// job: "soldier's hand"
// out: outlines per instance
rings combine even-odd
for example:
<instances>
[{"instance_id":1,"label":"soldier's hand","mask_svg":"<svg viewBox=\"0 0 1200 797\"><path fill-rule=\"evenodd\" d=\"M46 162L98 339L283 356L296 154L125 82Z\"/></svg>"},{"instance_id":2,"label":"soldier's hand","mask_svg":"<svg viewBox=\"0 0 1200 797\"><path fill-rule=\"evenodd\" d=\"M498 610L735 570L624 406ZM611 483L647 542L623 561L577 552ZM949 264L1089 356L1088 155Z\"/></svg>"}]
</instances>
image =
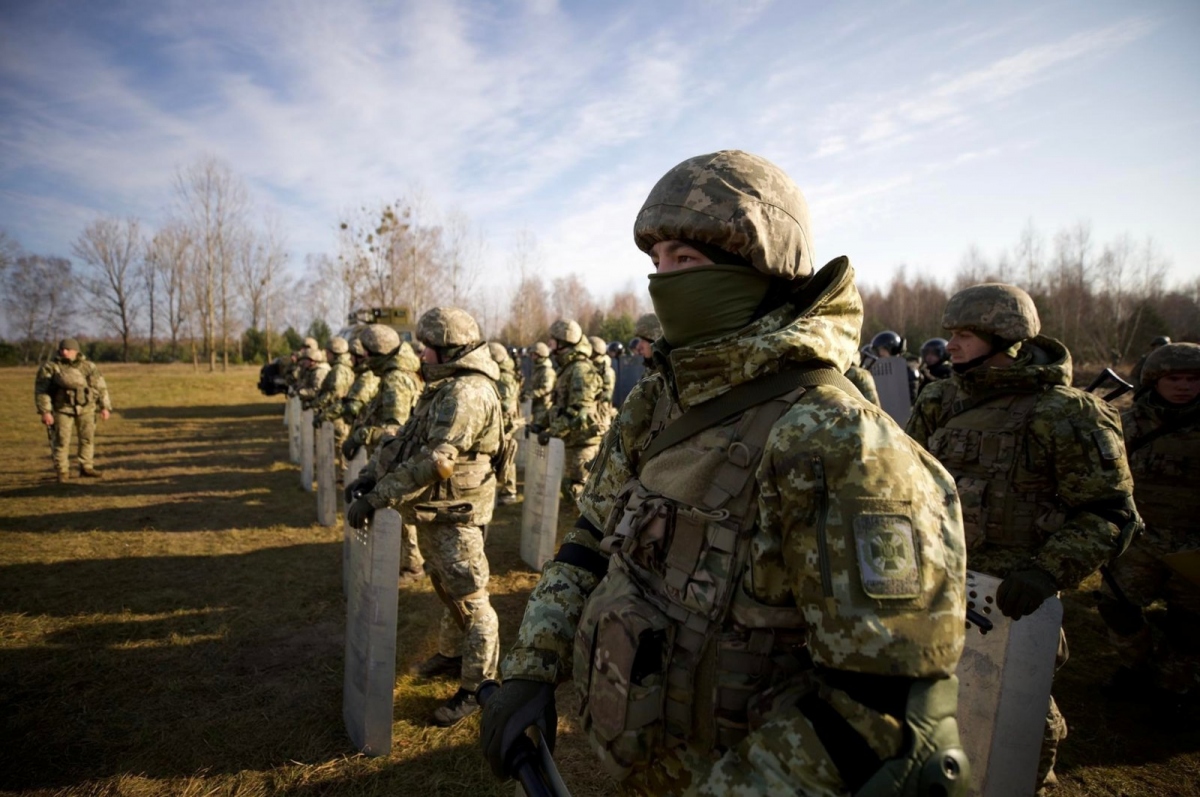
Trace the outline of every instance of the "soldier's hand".
<instances>
[{"instance_id":1,"label":"soldier's hand","mask_svg":"<svg viewBox=\"0 0 1200 797\"><path fill-rule=\"evenodd\" d=\"M342 454L346 460L353 459L361 445L351 437L344 441L341 447Z\"/></svg>"},{"instance_id":2,"label":"soldier's hand","mask_svg":"<svg viewBox=\"0 0 1200 797\"><path fill-rule=\"evenodd\" d=\"M350 505L357 498L373 489L376 483L374 479L364 476L360 476L345 486L344 493L345 504Z\"/></svg>"},{"instance_id":3,"label":"soldier's hand","mask_svg":"<svg viewBox=\"0 0 1200 797\"><path fill-rule=\"evenodd\" d=\"M547 445L550 441L551 437L550 433L544 430L539 432L537 438L538 443L543 446Z\"/></svg>"},{"instance_id":4,"label":"soldier's hand","mask_svg":"<svg viewBox=\"0 0 1200 797\"><path fill-rule=\"evenodd\" d=\"M553 751L556 737L557 717L555 702L555 688L553 684L523 679L511 679L504 682L498 691L486 701L481 722L480 741L483 752L494 774L500 778L511 777L507 764L514 744L529 726L538 726L549 750Z\"/></svg>"},{"instance_id":5,"label":"soldier's hand","mask_svg":"<svg viewBox=\"0 0 1200 797\"><path fill-rule=\"evenodd\" d=\"M44 425L48 426L53 426L55 422L53 414L49 412L41 414L41 419Z\"/></svg>"},{"instance_id":6,"label":"soldier's hand","mask_svg":"<svg viewBox=\"0 0 1200 797\"><path fill-rule=\"evenodd\" d=\"M352 528L359 529L363 529L373 516L375 512L374 506L364 497L359 497L349 506L346 512L346 521Z\"/></svg>"},{"instance_id":7,"label":"soldier's hand","mask_svg":"<svg viewBox=\"0 0 1200 797\"><path fill-rule=\"evenodd\" d=\"M111 416L110 410L106 409L102 409L100 413L101 419L106 422Z\"/></svg>"},{"instance_id":8,"label":"soldier's hand","mask_svg":"<svg viewBox=\"0 0 1200 797\"><path fill-rule=\"evenodd\" d=\"M1028 568L1010 573L1002 582L997 590L996 599L997 606L1006 617L1017 620L1036 611L1046 599L1056 594L1058 587L1052 575L1039 568Z\"/></svg>"}]
</instances>

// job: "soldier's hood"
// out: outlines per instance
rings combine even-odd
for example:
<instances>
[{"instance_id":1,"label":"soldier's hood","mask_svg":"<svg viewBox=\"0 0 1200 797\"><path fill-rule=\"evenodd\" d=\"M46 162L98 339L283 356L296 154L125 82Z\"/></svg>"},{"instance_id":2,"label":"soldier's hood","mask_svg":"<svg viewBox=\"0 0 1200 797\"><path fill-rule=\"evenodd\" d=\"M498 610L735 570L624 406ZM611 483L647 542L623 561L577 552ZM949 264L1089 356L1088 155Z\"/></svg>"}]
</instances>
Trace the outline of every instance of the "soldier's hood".
<instances>
[{"instance_id":1,"label":"soldier's hood","mask_svg":"<svg viewBox=\"0 0 1200 797\"><path fill-rule=\"evenodd\" d=\"M1071 356L1065 345L1055 339L1040 335L1022 343L1014 364L1003 368L977 367L963 374L955 373L953 378L959 388L968 393L987 392L1001 390L1034 390L1055 386L1070 386L1072 378L1072 363Z\"/></svg>"},{"instance_id":2,"label":"soldier's hood","mask_svg":"<svg viewBox=\"0 0 1200 797\"><path fill-rule=\"evenodd\" d=\"M330 364L333 365L343 365L347 367L353 368L352 359L350 353L341 353L339 354L335 354Z\"/></svg>"},{"instance_id":3,"label":"soldier's hood","mask_svg":"<svg viewBox=\"0 0 1200 797\"><path fill-rule=\"evenodd\" d=\"M588 351L585 352L580 344L576 344L567 348L559 348L553 354L559 366L564 367L572 362L590 360L590 345Z\"/></svg>"},{"instance_id":4,"label":"soldier's hood","mask_svg":"<svg viewBox=\"0 0 1200 797\"><path fill-rule=\"evenodd\" d=\"M422 363L420 359L415 355L410 347L402 344L395 355L390 358L381 370L381 373L385 373L391 370L400 369L411 373L420 372Z\"/></svg>"},{"instance_id":5,"label":"soldier's hood","mask_svg":"<svg viewBox=\"0 0 1200 797\"><path fill-rule=\"evenodd\" d=\"M452 377L465 375L469 373L480 373L494 380L499 379L500 369L491 356L486 343L482 343L456 359L446 363L433 364L425 363L423 373L429 383Z\"/></svg>"},{"instance_id":6,"label":"soldier's hood","mask_svg":"<svg viewBox=\"0 0 1200 797\"><path fill-rule=\"evenodd\" d=\"M499 370L505 373L514 373L514 363L510 360L506 360L503 362L498 364Z\"/></svg>"},{"instance_id":7,"label":"soldier's hood","mask_svg":"<svg viewBox=\"0 0 1200 797\"><path fill-rule=\"evenodd\" d=\"M791 302L769 313L736 333L691 347L668 348L661 337L655 344L656 360L663 362L683 409L708 401L737 385L763 375L778 372L788 365L804 364L830 366L843 374L857 353L864 306L854 281L854 270L845 256L832 261L813 275Z\"/></svg>"}]
</instances>

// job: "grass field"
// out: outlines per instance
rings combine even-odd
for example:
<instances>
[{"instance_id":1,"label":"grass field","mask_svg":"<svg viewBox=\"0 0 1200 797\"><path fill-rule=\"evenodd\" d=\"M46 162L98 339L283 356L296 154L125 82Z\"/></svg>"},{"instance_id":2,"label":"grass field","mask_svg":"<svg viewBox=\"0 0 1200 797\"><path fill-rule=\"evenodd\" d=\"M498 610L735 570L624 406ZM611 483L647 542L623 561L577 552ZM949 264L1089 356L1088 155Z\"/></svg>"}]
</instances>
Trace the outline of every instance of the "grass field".
<instances>
[{"instance_id":1,"label":"grass field","mask_svg":"<svg viewBox=\"0 0 1200 797\"><path fill-rule=\"evenodd\" d=\"M433 653L439 607L428 584L401 589L393 754L382 759L357 756L345 735L341 718L342 646L341 531L315 526L315 497L299 490L296 466L288 465L281 399L265 399L254 390L257 373L247 367L216 374L194 373L189 366L126 366L104 367L118 412L98 433L98 461L105 479L54 484L45 435L32 409L32 369L0 369L0 400L11 412L0 433L0 791L7 794L70 795L388 795L510 795L514 787L494 781L477 750L478 718L446 731L425 726L426 716L455 689L449 681L419 682L405 674L410 665ZM1200 732L1148 702L1108 702L1097 691L1115 668L1090 596L1067 595L1067 630L1073 655L1057 681L1056 694L1072 728L1061 754L1059 795L1186 795L1200 793ZM502 646L510 644L536 576L517 557L520 506L501 508L488 538L494 602L501 618ZM561 688L559 762L565 779L575 795L613 794L571 722L569 688Z\"/></svg>"}]
</instances>

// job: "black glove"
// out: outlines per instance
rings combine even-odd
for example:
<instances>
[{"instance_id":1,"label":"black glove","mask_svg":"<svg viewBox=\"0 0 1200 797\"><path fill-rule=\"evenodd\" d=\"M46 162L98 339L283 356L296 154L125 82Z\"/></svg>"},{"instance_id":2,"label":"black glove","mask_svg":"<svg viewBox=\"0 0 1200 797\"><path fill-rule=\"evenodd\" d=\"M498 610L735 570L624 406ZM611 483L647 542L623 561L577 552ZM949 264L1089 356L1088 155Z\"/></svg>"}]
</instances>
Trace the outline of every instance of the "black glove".
<instances>
[{"instance_id":1,"label":"black glove","mask_svg":"<svg viewBox=\"0 0 1200 797\"><path fill-rule=\"evenodd\" d=\"M554 750L557 722L554 685L525 679L511 679L504 682L498 691L491 696L484 707L481 723L480 739L483 752L494 774L500 778L512 777L506 765L514 744L527 728L537 725L550 751Z\"/></svg>"},{"instance_id":2,"label":"black glove","mask_svg":"<svg viewBox=\"0 0 1200 797\"><path fill-rule=\"evenodd\" d=\"M1032 567L1026 569L1013 571L1004 579L997 590L996 599L997 606L1006 617L1017 620L1036 611L1046 599L1056 594L1058 587L1053 576L1039 568Z\"/></svg>"},{"instance_id":3,"label":"black glove","mask_svg":"<svg viewBox=\"0 0 1200 797\"><path fill-rule=\"evenodd\" d=\"M346 521L352 528L361 529L365 527L367 523L373 516L375 512L375 507L364 497L359 497L346 509Z\"/></svg>"},{"instance_id":4,"label":"black glove","mask_svg":"<svg viewBox=\"0 0 1200 797\"><path fill-rule=\"evenodd\" d=\"M361 445L352 437L348 437L343 443L341 447L342 454L346 460L351 460L356 454Z\"/></svg>"},{"instance_id":5,"label":"black glove","mask_svg":"<svg viewBox=\"0 0 1200 797\"><path fill-rule=\"evenodd\" d=\"M344 498L346 505L350 505L356 498L369 492L374 488L376 481L370 477L364 476L360 476L345 486L344 493Z\"/></svg>"},{"instance_id":6,"label":"black glove","mask_svg":"<svg viewBox=\"0 0 1200 797\"><path fill-rule=\"evenodd\" d=\"M550 432L542 430L538 434L537 439L539 444L544 446L548 444L551 438Z\"/></svg>"}]
</instances>

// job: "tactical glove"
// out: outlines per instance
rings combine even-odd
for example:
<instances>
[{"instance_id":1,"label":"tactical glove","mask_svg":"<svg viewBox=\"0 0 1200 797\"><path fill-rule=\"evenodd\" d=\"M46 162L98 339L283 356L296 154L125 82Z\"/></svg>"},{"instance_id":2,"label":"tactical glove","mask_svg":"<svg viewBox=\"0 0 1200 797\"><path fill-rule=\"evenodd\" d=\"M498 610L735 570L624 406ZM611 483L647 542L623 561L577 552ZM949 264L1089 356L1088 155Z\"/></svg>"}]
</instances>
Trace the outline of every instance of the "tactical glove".
<instances>
[{"instance_id":1,"label":"tactical glove","mask_svg":"<svg viewBox=\"0 0 1200 797\"><path fill-rule=\"evenodd\" d=\"M376 481L370 477L364 476L360 476L345 486L344 493L344 498L346 505L350 505L356 498L369 492L374 488Z\"/></svg>"},{"instance_id":2,"label":"tactical glove","mask_svg":"<svg viewBox=\"0 0 1200 797\"><path fill-rule=\"evenodd\" d=\"M375 512L375 507L364 497L359 497L346 509L346 521L352 528L359 529L364 528Z\"/></svg>"},{"instance_id":3,"label":"tactical glove","mask_svg":"<svg viewBox=\"0 0 1200 797\"><path fill-rule=\"evenodd\" d=\"M539 432L537 439L539 444L543 446L548 445L551 438L550 432L542 430L544 431Z\"/></svg>"},{"instance_id":4,"label":"tactical glove","mask_svg":"<svg viewBox=\"0 0 1200 797\"><path fill-rule=\"evenodd\" d=\"M360 443L356 441L353 437L348 437L343 443L341 449L343 455L346 460L353 459L360 447Z\"/></svg>"},{"instance_id":5,"label":"tactical glove","mask_svg":"<svg viewBox=\"0 0 1200 797\"><path fill-rule=\"evenodd\" d=\"M1056 594L1058 590L1055 578L1041 568L1031 567L1026 569L1013 571L1004 579L997 590L996 599L997 606L1006 617L1017 620L1036 611L1046 599Z\"/></svg>"},{"instance_id":6,"label":"tactical glove","mask_svg":"<svg viewBox=\"0 0 1200 797\"><path fill-rule=\"evenodd\" d=\"M500 778L512 777L512 773L508 771L508 761L514 745L528 727L538 726L549 750L554 751L557 723L557 714L555 704L555 688L553 684L523 679L511 679L504 682L498 691L489 698L483 710L480 737L482 750L494 774Z\"/></svg>"}]
</instances>

